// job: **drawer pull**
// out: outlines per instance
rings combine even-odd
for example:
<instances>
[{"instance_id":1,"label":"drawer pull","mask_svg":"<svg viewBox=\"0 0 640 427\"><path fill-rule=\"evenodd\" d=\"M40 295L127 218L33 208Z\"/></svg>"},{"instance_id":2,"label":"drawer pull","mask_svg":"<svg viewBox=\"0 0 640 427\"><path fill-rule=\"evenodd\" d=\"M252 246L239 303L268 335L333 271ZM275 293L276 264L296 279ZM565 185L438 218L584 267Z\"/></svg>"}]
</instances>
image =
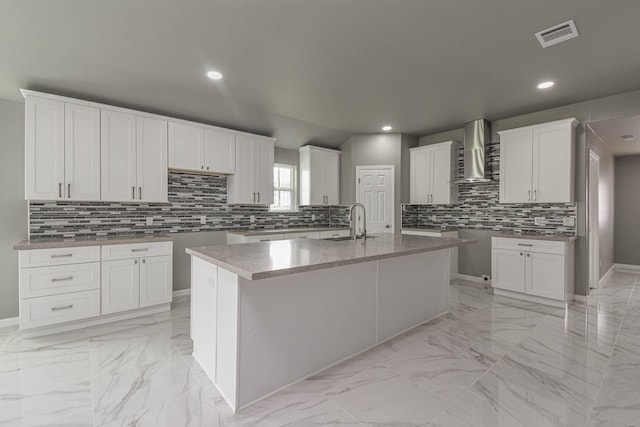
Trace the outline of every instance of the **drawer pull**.
<instances>
[{"instance_id":1,"label":"drawer pull","mask_svg":"<svg viewBox=\"0 0 640 427\"><path fill-rule=\"evenodd\" d=\"M518 246L533 247L533 244L526 244L518 243Z\"/></svg>"},{"instance_id":2,"label":"drawer pull","mask_svg":"<svg viewBox=\"0 0 640 427\"><path fill-rule=\"evenodd\" d=\"M51 311L57 311L69 309L73 308L73 304L71 304L64 306L59 306L53 307L52 306Z\"/></svg>"},{"instance_id":3,"label":"drawer pull","mask_svg":"<svg viewBox=\"0 0 640 427\"><path fill-rule=\"evenodd\" d=\"M74 255L71 253L67 254L53 254L52 253L51 258L60 258L71 257Z\"/></svg>"},{"instance_id":4,"label":"drawer pull","mask_svg":"<svg viewBox=\"0 0 640 427\"><path fill-rule=\"evenodd\" d=\"M56 282L67 281L73 280L74 277L72 276L67 276L69 277L55 278L51 279L52 282Z\"/></svg>"},{"instance_id":5,"label":"drawer pull","mask_svg":"<svg viewBox=\"0 0 640 427\"><path fill-rule=\"evenodd\" d=\"M146 252L150 249L146 248L141 248L139 249L133 249L130 251L135 252Z\"/></svg>"}]
</instances>

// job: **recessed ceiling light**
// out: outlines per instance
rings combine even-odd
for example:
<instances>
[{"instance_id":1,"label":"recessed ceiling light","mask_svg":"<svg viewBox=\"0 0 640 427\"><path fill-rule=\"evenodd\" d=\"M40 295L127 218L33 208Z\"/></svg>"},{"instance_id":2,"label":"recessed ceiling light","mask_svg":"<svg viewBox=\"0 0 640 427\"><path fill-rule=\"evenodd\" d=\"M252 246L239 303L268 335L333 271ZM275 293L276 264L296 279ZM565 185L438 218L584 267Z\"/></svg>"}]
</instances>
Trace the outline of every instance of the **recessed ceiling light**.
<instances>
[{"instance_id":1,"label":"recessed ceiling light","mask_svg":"<svg viewBox=\"0 0 640 427\"><path fill-rule=\"evenodd\" d=\"M382 127L383 132L384 131L388 131L392 130L392 127L390 125L386 125Z\"/></svg>"},{"instance_id":2,"label":"recessed ceiling light","mask_svg":"<svg viewBox=\"0 0 640 427\"><path fill-rule=\"evenodd\" d=\"M220 80L224 77L223 76L220 72L216 71L210 71L206 74L210 79L215 80Z\"/></svg>"},{"instance_id":3,"label":"recessed ceiling light","mask_svg":"<svg viewBox=\"0 0 640 427\"><path fill-rule=\"evenodd\" d=\"M544 89L552 87L555 83L552 81L546 81L538 84L537 87L539 89Z\"/></svg>"},{"instance_id":4,"label":"recessed ceiling light","mask_svg":"<svg viewBox=\"0 0 640 427\"><path fill-rule=\"evenodd\" d=\"M631 141L635 140L635 136L631 134L626 134L628 135L623 135L620 137L624 140L622 141Z\"/></svg>"}]
</instances>

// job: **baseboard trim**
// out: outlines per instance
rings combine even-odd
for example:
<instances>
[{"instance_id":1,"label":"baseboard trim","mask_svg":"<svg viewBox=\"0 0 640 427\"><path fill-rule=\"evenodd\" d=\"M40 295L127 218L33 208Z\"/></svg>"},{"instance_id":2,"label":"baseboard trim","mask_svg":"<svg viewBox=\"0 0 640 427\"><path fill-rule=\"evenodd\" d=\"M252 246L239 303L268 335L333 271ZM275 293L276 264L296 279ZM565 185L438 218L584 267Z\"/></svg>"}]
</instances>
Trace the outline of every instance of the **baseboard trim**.
<instances>
[{"instance_id":1,"label":"baseboard trim","mask_svg":"<svg viewBox=\"0 0 640 427\"><path fill-rule=\"evenodd\" d=\"M484 280L480 277L462 274L459 273L457 277L459 279L476 283L486 285L491 285L491 280L487 281Z\"/></svg>"},{"instance_id":2,"label":"baseboard trim","mask_svg":"<svg viewBox=\"0 0 640 427\"><path fill-rule=\"evenodd\" d=\"M0 319L0 328L8 327L13 326L17 326L19 323L19 317L10 317L12 318L8 318Z\"/></svg>"},{"instance_id":3,"label":"baseboard trim","mask_svg":"<svg viewBox=\"0 0 640 427\"><path fill-rule=\"evenodd\" d=\"M602 284L615 269L616 264L612 264L611 266L603 276L599 279L598 284L600 287Z\"/></svg>"},{"instance_id":4,"label":"baseboard trim","mask_svg":"<svg viewBox=\"0 0 640 427\"><path fill-rule=\"evenodd\" d=\"M621 271L640 272L640 265L623 264L615 263L612 267L612 269Z\"/></svg>"},{"instance_id":5,"label":"baseboard trim","mask_svg":"<svg viewBox=\"0 0 640 427\"><path fill-rule=\"evenodd\" d=\"M173 296L174 298L184 296L188 296L191 294L191 290L189 287L188 289L184 289L178 290L173 291Z\"/></svg>"},{"instance_id":6,"label":"baseboard trim","mask_svg":"<svg viewBox=\"0 0 640 427\"><path fill-rule=\"evenodd\" d=\"M588 301L588 297L583 295L574 294L573 297L574 301L585 303L589 302Z\"/></svg>"},{"instance_id":7,"label":"baseboard trim","mask_svg":"<svg viewBox=\"0 0 640 427\"><path fill-rule=\"evenodd\" d=\"M564 301L551 299L532 295L524 294L523 293L494 288L494 294L500 296L532 302L561 308L565 308L571 301Z\"/></svg>"}]
</instances>

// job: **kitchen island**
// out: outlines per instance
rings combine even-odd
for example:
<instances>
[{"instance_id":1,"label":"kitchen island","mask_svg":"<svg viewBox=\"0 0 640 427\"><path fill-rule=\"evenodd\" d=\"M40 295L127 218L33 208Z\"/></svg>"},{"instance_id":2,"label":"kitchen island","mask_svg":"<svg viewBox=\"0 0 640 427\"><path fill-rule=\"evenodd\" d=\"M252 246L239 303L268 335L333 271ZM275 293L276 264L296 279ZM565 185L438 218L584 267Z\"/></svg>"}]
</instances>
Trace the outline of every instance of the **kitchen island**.
<instances>
[{"instance_id":1,"label":"kitchen island","mask_svg":"<svg viewBox=\"0 0 640 427\"><path fill-rule=\"evenodd\" d=\"M474 241L458 239L388 234L365 240L285 240L237 245L186 248L192 258L191 287L192 291L191 334L194 344L193 355L234 411L246 406L278 390L383 342L411 328L448 312L449 284L449 250Z\"/></svg>"}]
</instances>

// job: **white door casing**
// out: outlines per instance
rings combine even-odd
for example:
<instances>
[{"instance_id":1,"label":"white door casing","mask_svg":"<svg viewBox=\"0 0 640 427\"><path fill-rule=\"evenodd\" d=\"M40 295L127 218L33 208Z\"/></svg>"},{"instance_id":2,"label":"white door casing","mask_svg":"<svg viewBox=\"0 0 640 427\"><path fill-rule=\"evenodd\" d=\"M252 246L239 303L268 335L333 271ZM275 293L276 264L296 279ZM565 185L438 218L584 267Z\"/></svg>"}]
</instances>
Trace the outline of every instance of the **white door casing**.
<instances>
[{"instance_id":1,"label":"white door casing","mask_svg":"<svg viewBox=\"0 0 640 427\"><path fill-rule=\"evenodd\" d=\"M394 233L394 211L393 207L394 199L394 166L356 166L356 202L361 203L365 206L367 221L366 227L368 233ZM362 229L361 221L363 220L361 210L357 210L358 228Z\"/></svg>"},{"instance_id":2,"label":"white door casing","mask_svg":"<svg viewBox=\"0 0 640 427\"><path fill-rule=\"evenodd\" d=\"M598 288L600 272L599 271L600 260L599 249L599 156L591 150L589 150L588 190L588 231L589 253L589 284L590 288Z\"/></svg>"}]
</instances>

